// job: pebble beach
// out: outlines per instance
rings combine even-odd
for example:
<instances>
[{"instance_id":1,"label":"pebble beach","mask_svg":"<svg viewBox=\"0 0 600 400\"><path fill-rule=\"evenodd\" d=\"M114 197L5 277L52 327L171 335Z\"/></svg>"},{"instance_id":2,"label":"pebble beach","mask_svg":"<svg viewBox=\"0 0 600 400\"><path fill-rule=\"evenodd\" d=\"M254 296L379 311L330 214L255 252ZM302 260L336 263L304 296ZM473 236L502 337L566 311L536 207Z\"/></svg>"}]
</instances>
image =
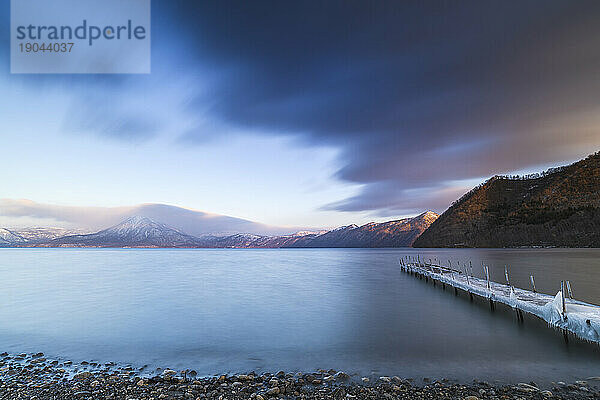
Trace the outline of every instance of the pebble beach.
<instances>
[{"instance_id":1,"label":"pebble beach","mask_svg":"<svg viewBox=\"0 0 600 400\"><path fill-rule=\"evenodd\" d=\"M249 373L200 377L192 370L179 371L160 368L150 372L144 367L137 368L109 363L103 364L83 361L77 364L73 362L47 359L42 353L12 355L3 352L0 356L0 399L28 399L32 400L53 399L121 399L125 400L216 399L220 400L253 399L257 400L278 399L452 399L473 400L492 399L496 400L523 399L600 399L599 383L600 377L589 377L587 381L565 382L553 382L550 387L540 387L534 382L524 382L508 385L499 385L476 380L467 384L445 380L433 381L426 378L420 381L394 376L366 377L352 376L342 371L331 370L320 370L308 373L288 373L281 371L274 373Z\"/></svg>"}]
</instances>

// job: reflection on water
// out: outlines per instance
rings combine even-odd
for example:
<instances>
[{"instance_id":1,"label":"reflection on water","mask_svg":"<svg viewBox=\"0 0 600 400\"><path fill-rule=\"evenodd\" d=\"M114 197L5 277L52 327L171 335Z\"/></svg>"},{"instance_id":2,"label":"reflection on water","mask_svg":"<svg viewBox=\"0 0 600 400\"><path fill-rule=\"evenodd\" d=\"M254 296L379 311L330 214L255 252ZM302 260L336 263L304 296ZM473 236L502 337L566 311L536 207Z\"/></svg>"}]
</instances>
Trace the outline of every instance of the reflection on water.
<instances>
[{"instance_id":1,"label":"reflection on water","mask_svg":"<svg viewBox=\"0 0 600 400\"><path fill-rule=\"evenodd\" d=\"M600 304L600 251L583 249L515 250L329 249L245 250L1 249L0 253L0 352L42 351L50 356L61 356L78 360L116 361L175 368L194 368L201 374L244 371L309 370L331 368L364 374L393 374L408 377L449 377L464 380L475 378L506 381L578 379L600 374L600 348L573 340L565 347L562 336L531 317L519 326L510 311L500 308L493 314L484 303L470 302L466 296L457 296L400 272L397 259L406 254L472 264L475 273L481 274L481 260L489 264L492 279L502 281L505 264L509 265L514 285L527 288L530 274L535 275L537 290L555 294L561 279L570 279L575 298Z\"/></svg>"}]
</instances>

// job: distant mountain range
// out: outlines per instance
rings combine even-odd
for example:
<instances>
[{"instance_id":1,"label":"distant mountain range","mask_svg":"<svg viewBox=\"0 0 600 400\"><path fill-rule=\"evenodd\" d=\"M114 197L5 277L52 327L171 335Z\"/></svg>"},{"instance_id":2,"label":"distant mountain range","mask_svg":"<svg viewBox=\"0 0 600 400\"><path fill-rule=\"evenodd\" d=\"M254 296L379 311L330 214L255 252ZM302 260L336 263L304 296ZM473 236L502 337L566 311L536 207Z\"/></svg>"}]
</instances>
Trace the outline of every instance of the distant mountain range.
<instances>
[{"instance_id":1,"label":"distant mountain range","mask_svg":"<svg viewBox=\"0 0 600 400\"><path fill-rule=\"evenodd\" d=\"M14 244L19 244L44 242L68 235L74 235L83 233L82 231L62 228L52 228L40 227L38 228L32 228L10 229L0 228L0 246L4 246Z\"/></svg>"},{"instance_id":2,"label":"distant mountain range","mask_svg":"<svg viewBox=\"0 0 600 400\"><path fill-rule=\"evenodd\" d=\"M148 204L134 207L85 209L42 205L27 201L0 200L0 205L7 215L19 216L42 215L48 218L67 217L67 221L95 218L94 223L122 218L126 212L139 211L142 215L130 217L112 227L92 233L55 228L0 229L0 247L107 247L240 248L410 247L600 247L600 152L573 164L524 177L495 176L470 191L450 206L441 216L429 211L416 217L381 223L370 223L362 226L350 225L327 231L303 231L292 234L282 234L282 228L268 226L240 219L158 204Z\"/></svg>"},{"instance_id":3,"label":"distant mountain range","mask_svg":"<svg viewBox=\"0 0 600 400\"><path fill-rule=\"evenodd\" d=\"M162 248L245 248L324 247L409 247L415 240L439 216L432 212L426 212L416 217L381 223L370 223L362 226L352 225L342 227L329 231L308 231L282 236L267 236L251 234L237 234L221 236L205 235L197 237L146 217L133 216L114 226L95 233L83 234L49 229L45 228L45 234L31 235L25 235L21 233L33 231L29 229L23 231L0 229L0 246L5 247L111 247Z\"/></svg>"},{"instance_id":4,"label":"distant mountain range","mask_svg":"<svg viewBox=\"0 0 600 400\"><path fill-rule=\"evenodd\" d=\"M37 219L41 226L51 226L52 221L57 221L65 226L74 226L84 228L86 232L78 231L73 233L85 233L94 232L119 223L132 216L142 216L162 223L193 236L200 236L208 234L223 235L230 235L242 232L260 235L283 235L307 229L307 227L282 227L268 225L245 219L169 205L148 203L131 206L115 207L97 207L63 206L39 203L30 200L20 199L0 199L0 219L28 219L33 225Z\"/></svg>"},{"instance_id":5,"label":"distant mountain range","mask_svg":"<svg viewBox=\"0 0 600 400\"><path fill-rule=\"evenodd\" d=\"M600 247L600 152L568 166L552 169L544 173L521 177L495 176L462 197L437 219L414 243L414 247L509 247L532 246L587 247Z\"/></svg>"},{"instance_id":6,"label":"distant mountain range","mask_svg":"<svg viewBox=\"0 0 600 400\"><path fill-rule=\"evenodd\" d=\"M235 247L258 248L276 248L285 247L306 248L367 247L372 248L379 247L410 247L415 240L439 215L429 211L416 217L381 223L370 223L362 226L352 225L344 226L330 231L312 232L305 232L293 235L281 236L235 235L217 238L202 238L208 247Z\"/></svg>"}]
</instances>

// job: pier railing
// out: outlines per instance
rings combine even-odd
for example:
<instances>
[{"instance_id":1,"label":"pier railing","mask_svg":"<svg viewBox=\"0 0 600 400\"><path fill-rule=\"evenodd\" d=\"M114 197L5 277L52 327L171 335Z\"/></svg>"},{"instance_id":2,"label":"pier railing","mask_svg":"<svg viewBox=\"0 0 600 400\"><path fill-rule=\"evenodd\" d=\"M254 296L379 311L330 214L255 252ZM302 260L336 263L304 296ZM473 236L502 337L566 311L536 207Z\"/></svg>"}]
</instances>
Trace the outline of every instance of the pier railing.
<instances>
[{"instance_id":1,"label":"pier railing","mask_svg":"<svg viewBox=\"0 0 600 400\"><path fill-rule=\"evenodd\" d=\"M474 297L486 299L494 311L497 303L505 304L513 309L519 321L524 322L524 313L533 315L546 321L550 326L563 332L564 337L567 342L569 333L589 342L600 344L600 306L586 303L574 299L570 282L566 280L561 281L559 290L555 296L541 293L536 290L534 276L530 275L531 290L516 288L511 284L508 268L505 266L505 284L491 281L489 271L489 267L482 262L482 269L485 279L474 276L472 264L462 264L462 271L459 262L454 269L449 259L447 267L439 262L430 260L426 261L419 256L406 256L399 259L401 270L446 289L446 285L453 289L456 295L461 291L466 293L472 301Z\"/></svg>"}]
</instances>

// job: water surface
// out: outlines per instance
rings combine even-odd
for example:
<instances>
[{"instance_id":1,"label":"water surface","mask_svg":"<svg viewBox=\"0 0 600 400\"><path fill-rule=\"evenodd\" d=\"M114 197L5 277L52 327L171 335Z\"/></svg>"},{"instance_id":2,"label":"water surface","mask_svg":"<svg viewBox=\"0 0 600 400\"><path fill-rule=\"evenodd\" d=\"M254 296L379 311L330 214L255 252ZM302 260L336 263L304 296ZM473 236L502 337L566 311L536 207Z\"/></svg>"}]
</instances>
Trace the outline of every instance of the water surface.
<instances>
[{"instance_id":1,"label":"water surface","mask_svg":"<svg viewBox=\"0 0 600 400\"><path fill-rule=\"evenodd\" d=\"M453 378L465 381L475 378L501 382L571 380L600 375L600 348L572 339L567 347L559 333L547 328L543 322L529 317L519 325L510 310L499 308L493 314L485 304L433 286L399 271L398 258L408 254L464 264L471 260L475 274L481 274L481 260L488 262L493 280L504 280L504 264L510 265L511 278L516 286L528 288L530 274L534 274L538 291L556 294L561 279L569 279L577 299L600 304L600 251L584 249L471 250L375 249L271 249L267 250L201 249L0 249L0 352L44 352L47 356L83 360L110 361L181 369L192 368L202 375L255 371L310 371L320 368L333 368L363 375L386 374L407 377Z\"/></svg>"}]
</instances>

